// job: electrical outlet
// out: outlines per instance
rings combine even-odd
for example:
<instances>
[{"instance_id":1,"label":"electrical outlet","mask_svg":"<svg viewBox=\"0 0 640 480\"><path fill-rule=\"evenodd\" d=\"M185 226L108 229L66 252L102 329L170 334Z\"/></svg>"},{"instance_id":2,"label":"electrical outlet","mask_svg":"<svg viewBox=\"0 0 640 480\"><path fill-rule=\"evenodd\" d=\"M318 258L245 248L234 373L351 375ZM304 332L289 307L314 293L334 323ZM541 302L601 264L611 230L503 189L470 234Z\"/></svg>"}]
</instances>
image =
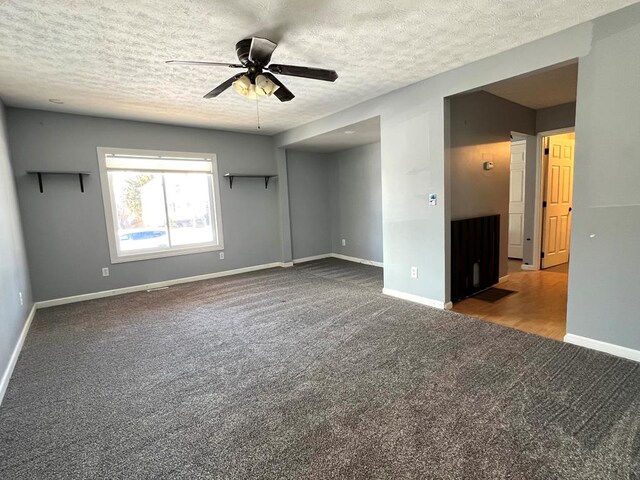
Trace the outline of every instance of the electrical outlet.
<instances>
[{"instance_id":1,"label":"electrical outlet","mask_svg":"<svg viewBox=\"0 0 640 480\"><path fill-rule=\"evenodd\" d=\"M341 246L346 246L346 239L342 239L341 244L343 245Z\"/></svg>"},{"instance_id":2,"label":"electrical outlet","mask_svg":"<svg viewBox=\"0 0 640 480\"><path fill-rule=\"evenodd\" d=\"M22 292L19 292L19 301L21 306L25 305L24 304L23 296Z\"/></svg>"},{"instance_id":3,"label":"electrical outlet","mask_svg":"<svg viewBox=\"0 0 640 480\"><path fill-rule=\"evenodd\" d=\"M418 268L414 266L415 267L411 267L411 269L410 274L411 278L417 279L418 277Z\"/></svg>"},{"instance_id":4,"label":"electrical outlet","mask_svg":"<svg viewBox=\"0 0 640 480\"><path fill-rule=\"evenodd\" d=\"M225 256L224 252L220 252L219 255L219 257L222 261L225 257Z\"/></svg>"},{"instance_id":5,"label":"electrical outlet","mask_svg":"<svg viewBox=\"0 0 640 480\"><path fill-rule=\"evenodd\" d=\"M108 267L104 267L103 269L102 267L102 276L104 277L108 277L109 275L109 269Z\"/></svg>"}]
</instances>

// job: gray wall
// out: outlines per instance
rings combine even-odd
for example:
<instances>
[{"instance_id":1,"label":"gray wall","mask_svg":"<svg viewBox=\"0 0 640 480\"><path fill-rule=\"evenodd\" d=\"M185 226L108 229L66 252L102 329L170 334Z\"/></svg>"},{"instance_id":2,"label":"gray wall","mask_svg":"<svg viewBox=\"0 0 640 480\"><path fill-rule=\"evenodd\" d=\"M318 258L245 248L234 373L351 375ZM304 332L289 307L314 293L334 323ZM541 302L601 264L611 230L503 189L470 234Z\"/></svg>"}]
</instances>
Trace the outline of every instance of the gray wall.
<instances>
[{"instance_id":1,"label":"gray wall","mask_svg":"<svg viewBox=\"0 0 640 480\"><path fill-rule=\"evenodd\" d=\"M329 191L329 180L331 165L331 161L325 154L308 152L293 151L287 150L287 166L289 185L289 197L293 258L298 259L332 252L331 231L331 207Z\"/></svg>"},{"instance_id":2,"label":"gray wall","mask_svg":"<svg viewBox=\"0 0 640 480\"><path fill-rule=\"evenodd\" d=\"M574 180L574 211L572 230L567 331L571 333L635 349L640 349L640 230L640 148L637 141L640 128L640 8L640 3L615 15L603 18L594 25L592 51L580 61L576 126L576 156Z\"/></svg>"},{"instance_id":3,"label":"gray wall","mask_svg":"<svg viewBox=\"0 0 640 480\"><path fill-rule=\"evenodd\" d=\"M5 125L5 109L3 104L0 100L0 222L2 226L0 230L0 379L3 379L9 365L11 356L33 305L28 270L14 180L9 155ZM20 305L18 293L22 293L24 305ZM2 391L0 391L0 402L2 399Z\"/></svg>"},{"instance_id":4,"label":"gray wall","mask_svg":"<svg viewBox=\"0 0 640 480\"><path fill-rule=\"evenodd\" d=\"M332 201L332 252L378 262L383 262L382 227L382 205L380 144L376 143L340 151L332 154L332 172L330 186L330 194ZM341 239L346 239L346 247L341 244Z\"/></svg>"},{"instance_id":5,"label":"gray wall","mask_svg":"<svg viewBox=\"0 0 640 480\"><path fill-rule=\"evenodd\" d=\"M298 259L328 253L337 253L363 259L382 262L382 209L380 155L380 144L376 143L330 153L316 153L287 150L287 154L293 258ZM346 241L346 246L340 245L343 237Z\"/></svg>"},{"instance_id":6,"label":"gray wall","mask_svg":"<svg viewBox=\"0 0 640 480\"><path fill-rule=\"evenodd\" d=\"M450 178L451 192L451 219L455 220L480 216L496 214L500 214L500 277L508 274L508 235L511 131L529 134L535 133L535 111L483 91L454 97L450 101L451 134ZM482 168L485 161L494 161L494 169L486 171Z\"/></svg>"},{"instance_id":7,"label":"gray wall","mask_svg":"<svg viewBox=\"0 0 640 480\"><path fill-rule=\"evenodd\" d=\"M536 110L536 132L541 132L570 127L575 126L576 103L574 102L542 109Z\"/></svg>"},{"instance_id":8,"label":"gray wall","mask_svg":"<svg viewBox=\"0 0 640 480\"><path fill-rule=\"evenodd\" d=\"M577 58L580 62L576 119L577 151L571 269L587 281L599 274L597 285L608 282L607 288L595 294L592 287L584 295L582 281L569 279L568 333L576 333L640 349L637 319L640 297L631 266L640 263L640 250L625 249L626 265L608 264L604 276L594 269L593 256L586 254L599 243L587 239L592 222L605 227L606 221L597 219L596 201L609 205L623 196L628 206L607 208L621 227L615 238L618 242L633 232L638 239L638 193L637 137L640 94L637 89L640 43L640 4L635 4L611 14L389 93L278 135L275 139L277 146L284 146L376 116L381 116L381 147L383 210L384 276L385 288L444 302L449 299L449 188L448 140L450 135L448 96ZM594 253L600 256L598 264L605 263L611 254L601 245ZM439 200L438 206L428 206L428 193L437 193ZM409 278L412 264L421 268L418 279ZM616 186L607 180L612 176L624 176ZM622 255L616 244L605 247ZM597 170L609 170L602 181ZM578 165L591 157L592 166ZM623 291L627 300L621 301Z\"/></svg>"},{"instance_id":9,"label":"gray wall","mask_svg":"<svg viewBox=\"0 0 640 480\"><path fill-rule=\"evenodd\" d=\"M277 169L272 139L262 136L215 131L11 108L7 112L13 167L16 180L35 299L39 301L87 293L280 261L282 257L278 205L278 180L273 181L266 190L262 179L236 179L231 191L226 179L220 179L222 216L225 245L225 260L220 260L217 251L110 265L109 253L96 150L98 146L180 151L209 152L217 154L219 173L274 173ZM39 169L86 170L91 172L85 183L85 193L80 192L77 178L72 176L48 176L44 178L44 194L39 192L36 178L24 171ZM110 277L102 277L100 268L110 266Z\"/></svg>"},{"instance_id":10,"label":"gray wall","mask_svg":"<svg viewBox=\"0 0 640 480\"><path fill-rule=\"evenodd\" d=\"M449 204L448 200L449 164L445 160L449 149L444 147L449 128L444 119L448 114L447 97L512 77L588 54L591 42L592 24L587 23L506 52L453 70L354 106L337 113L280 134L275 137L276 147L282 147L380 115L382 191L384 271L384 283L386 289L419 296L443 305L449 299ZM440 198L437 206L428 206L428 196L432 192ZM411 266L419 267L419 278L410 278Z\"/></svg>"}]
</instances>

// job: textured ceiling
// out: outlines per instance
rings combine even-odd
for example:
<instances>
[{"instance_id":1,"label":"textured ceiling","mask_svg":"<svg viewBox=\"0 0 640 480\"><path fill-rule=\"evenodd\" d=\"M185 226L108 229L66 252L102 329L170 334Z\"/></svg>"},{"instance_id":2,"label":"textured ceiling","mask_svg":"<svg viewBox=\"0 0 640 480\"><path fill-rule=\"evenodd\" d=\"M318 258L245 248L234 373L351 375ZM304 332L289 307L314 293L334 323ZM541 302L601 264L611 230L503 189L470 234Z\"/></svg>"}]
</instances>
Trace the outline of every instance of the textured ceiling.
<instances>
[{"instance_id":1,"label":"textured ceiling","mask_svg":"<svg viewBox=\"0 0 640 480\"><path fill-rule=\"evenodd\" d=\"M483 88L483 90L521 105L534 109L539 109L568 103L576 101L578 62L556 68L548 69L502 81Z\"/></svg>"},{"instance_id":2,"label":"textured ceiling","mask_svg":"<svg viewBox=\"0 0 640 480\"><path fill-rule=\"evenodd\" d=\"M332 152L369 144L380 142L380 117L376 117L345 126L341 128L308 138L302 141L287 145L288 149L316 152Z\"/></svg>"},{"instance_id":3,"label":"textured ceiling","mask_svg":"<svg viewBox=\"0 0 640 480\"><path fill-rule=\"evenodd\" d=\"M176 67L163 64L168 59L236 61L234 45L241 38L260 34L280 43L273 57L274 62L336 69L340 77L334 84L288 77L280 77L297 97L291 102L282 104L273 98L261 102L262 133L275 133L319 118L400 87L578 24L635 2L631 0L531 0L523 3L510 0L408 0L347 2L343 0L264 0L260 1L198 0L0 0L0 95L8 105L235 130L256 131L256 105L229 90L216 99L204 100L202 96L234 72L225 68ZM51 97L63 100L63 105L50 104Z\"/></svg>"}]
</instances>

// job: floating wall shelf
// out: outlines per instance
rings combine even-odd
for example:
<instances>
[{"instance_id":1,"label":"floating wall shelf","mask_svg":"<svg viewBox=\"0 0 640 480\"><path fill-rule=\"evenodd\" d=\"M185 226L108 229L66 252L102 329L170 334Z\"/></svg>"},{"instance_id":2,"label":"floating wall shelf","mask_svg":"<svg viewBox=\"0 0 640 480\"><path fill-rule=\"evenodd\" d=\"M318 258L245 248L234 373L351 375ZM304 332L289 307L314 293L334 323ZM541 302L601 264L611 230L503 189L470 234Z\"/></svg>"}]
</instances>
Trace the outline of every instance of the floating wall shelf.
<instances>
[{"instance_id":1,"label":"floating wall shelf","mask_svg":"<svg viewBox=\"0 0 640 480\"><path fill-rule=\"evenodd\" d=\"M91 172L85 171L53 171L41 170L39 171L27 171L26 174L34 174L38 176L39 187L40 193L43 193L43 188L42 175L78 175L79 179L80 186L81 192L84 192L84 182L83 175L91 175Z\"/></svg>"},{"instance_id":2,"label":"floating wall shelf","mask_svg":"<svg viewBox=\"0 0 640 480\"><path fill-rule=\"evenodd\" d=\"M278 176L277 175L263 174L243 174L227 173L223 176L229 179L230 190L232 189L233 181L235 177L244 178L264 178L265 184L265 188L267 188L270 179Z\"/></svg>"}]
</instances>

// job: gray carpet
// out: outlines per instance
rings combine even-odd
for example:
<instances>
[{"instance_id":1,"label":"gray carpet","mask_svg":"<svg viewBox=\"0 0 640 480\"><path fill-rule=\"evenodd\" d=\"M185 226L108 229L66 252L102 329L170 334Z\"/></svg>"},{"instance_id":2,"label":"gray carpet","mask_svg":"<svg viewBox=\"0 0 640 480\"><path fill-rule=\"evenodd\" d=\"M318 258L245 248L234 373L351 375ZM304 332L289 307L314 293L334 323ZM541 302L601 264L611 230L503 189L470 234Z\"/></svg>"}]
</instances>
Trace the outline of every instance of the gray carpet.
<instances>
[{"instance_id":1,"label":"gray carpet","mask_svg":"<svg viewBox=\"0 0 640 480\"><path fill-rule=\"evenodd\" d=\"M66 478L246 478L321 479L333 478L528 479L640 479L640 364L381 295L381 270L330 259L286 269L277 269L183 285L151 293L143 292L38 311L0 410L0 479Z\"/></svg>"}]
</instances>

